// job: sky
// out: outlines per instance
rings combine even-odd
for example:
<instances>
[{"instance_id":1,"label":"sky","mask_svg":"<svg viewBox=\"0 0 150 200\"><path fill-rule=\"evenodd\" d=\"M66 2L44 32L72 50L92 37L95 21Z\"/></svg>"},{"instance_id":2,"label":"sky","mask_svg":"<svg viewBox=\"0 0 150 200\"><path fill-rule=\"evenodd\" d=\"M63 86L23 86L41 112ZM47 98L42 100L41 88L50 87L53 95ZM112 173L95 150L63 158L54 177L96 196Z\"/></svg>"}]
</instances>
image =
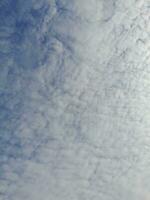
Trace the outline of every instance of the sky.
<instances>
[{"instance_id":1,"label":"sky","mask_svg":"<svg viewBox=\"0 0 150 200\"><path fill-rule=\"evenodd\" d=\"M150 61L150 0L144 0L25 0L0 0L0 7L0 200L121 200L148 200L150 196L150 174L149 169L150 151L150 103L150 75L149 71Z\"/></svg>"}]
</instances>

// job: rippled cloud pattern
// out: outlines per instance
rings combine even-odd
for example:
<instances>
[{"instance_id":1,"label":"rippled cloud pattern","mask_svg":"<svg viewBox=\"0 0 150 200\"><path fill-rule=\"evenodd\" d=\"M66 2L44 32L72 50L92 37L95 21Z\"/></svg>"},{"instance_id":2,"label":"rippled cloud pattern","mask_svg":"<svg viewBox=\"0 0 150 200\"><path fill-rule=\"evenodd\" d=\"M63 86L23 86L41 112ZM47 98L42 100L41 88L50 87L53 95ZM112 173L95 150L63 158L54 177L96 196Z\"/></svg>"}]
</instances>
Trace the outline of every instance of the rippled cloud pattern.
<instances>
[{"instance_id":1,"label":"rippled cloud pattern","mask_svg":"<svg viewBox=\"0 0 150 200\"><path fill-rule=\"evenodd\" d=\"M150 195L150 111L150 0L144 0L21 0L0 0L0 200L137 200L148 200Z\"/></svg>"}]
</instances>

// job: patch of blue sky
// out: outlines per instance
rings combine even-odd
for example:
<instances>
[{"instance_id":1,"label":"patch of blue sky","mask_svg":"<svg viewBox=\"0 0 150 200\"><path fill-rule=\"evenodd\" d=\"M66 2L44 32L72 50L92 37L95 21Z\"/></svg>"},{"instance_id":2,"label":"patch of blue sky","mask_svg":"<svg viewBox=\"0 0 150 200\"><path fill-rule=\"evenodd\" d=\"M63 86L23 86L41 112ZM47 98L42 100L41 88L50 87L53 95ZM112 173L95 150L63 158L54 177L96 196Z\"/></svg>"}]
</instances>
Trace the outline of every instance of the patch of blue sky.
<instances>
[{"instance_id":1,"label":"patch of blue sky","mask_svg":"<svg viewBox=\"0 0 150 200\"><path fill-rule=\"evenodd\" d=\"M21 144L19 144L19 140L16 134L17 121L18 121L22 111L24 103L25 90L33 70L39 66L42 56L42 45L38 39L37 35L37 31L49 6L44 5L37 9L33 9L33 1L10 0L0 1L0 157L13 157L15 158L21 156Z\"/></svg>"}]
</instances>

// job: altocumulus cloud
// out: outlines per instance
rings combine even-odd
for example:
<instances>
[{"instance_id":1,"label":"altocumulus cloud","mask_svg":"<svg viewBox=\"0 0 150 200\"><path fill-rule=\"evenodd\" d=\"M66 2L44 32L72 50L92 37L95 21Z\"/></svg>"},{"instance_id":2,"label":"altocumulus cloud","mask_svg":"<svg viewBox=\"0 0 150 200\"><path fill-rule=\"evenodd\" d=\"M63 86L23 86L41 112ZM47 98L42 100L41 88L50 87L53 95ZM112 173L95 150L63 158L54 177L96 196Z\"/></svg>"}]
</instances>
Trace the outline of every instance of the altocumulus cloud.
<instances>
[{"instance_id":1,"label":"altocumulus cloud","mask_svg":"<svg viewBox=\"0 0 150 200\"><path fill-rule=\"evenodd\" d=\"M149 149L150 115L148 111L150 98L149 93L150 88L149 83L150 76L148 67L150 63L149 54L150 16L148 0L25 0L0 0L0 7L0 200L121 200L131 199L142 200L147 200L150 195L149 189L150 185L149 161L150 157Z\"/></svg>"}]
</instances>

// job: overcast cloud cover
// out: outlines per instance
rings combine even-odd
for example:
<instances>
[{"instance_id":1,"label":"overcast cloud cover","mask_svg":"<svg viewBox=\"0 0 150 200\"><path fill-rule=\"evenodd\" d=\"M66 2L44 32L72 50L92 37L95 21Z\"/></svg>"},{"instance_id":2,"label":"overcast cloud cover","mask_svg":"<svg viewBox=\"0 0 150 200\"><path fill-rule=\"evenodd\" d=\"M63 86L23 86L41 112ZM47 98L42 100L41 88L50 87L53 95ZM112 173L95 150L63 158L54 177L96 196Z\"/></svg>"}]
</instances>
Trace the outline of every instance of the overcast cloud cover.
<instances>
[{"instance_id":1,"label":"overcast cloud cover","mask_svg":"<svg viewBox=\"0 0 150 200\"><path fill-rule=\"evenodd\" d=\"M0 0L0 200L150 200L150 195L150 0Z\"/></svg>"}]
</instances>

